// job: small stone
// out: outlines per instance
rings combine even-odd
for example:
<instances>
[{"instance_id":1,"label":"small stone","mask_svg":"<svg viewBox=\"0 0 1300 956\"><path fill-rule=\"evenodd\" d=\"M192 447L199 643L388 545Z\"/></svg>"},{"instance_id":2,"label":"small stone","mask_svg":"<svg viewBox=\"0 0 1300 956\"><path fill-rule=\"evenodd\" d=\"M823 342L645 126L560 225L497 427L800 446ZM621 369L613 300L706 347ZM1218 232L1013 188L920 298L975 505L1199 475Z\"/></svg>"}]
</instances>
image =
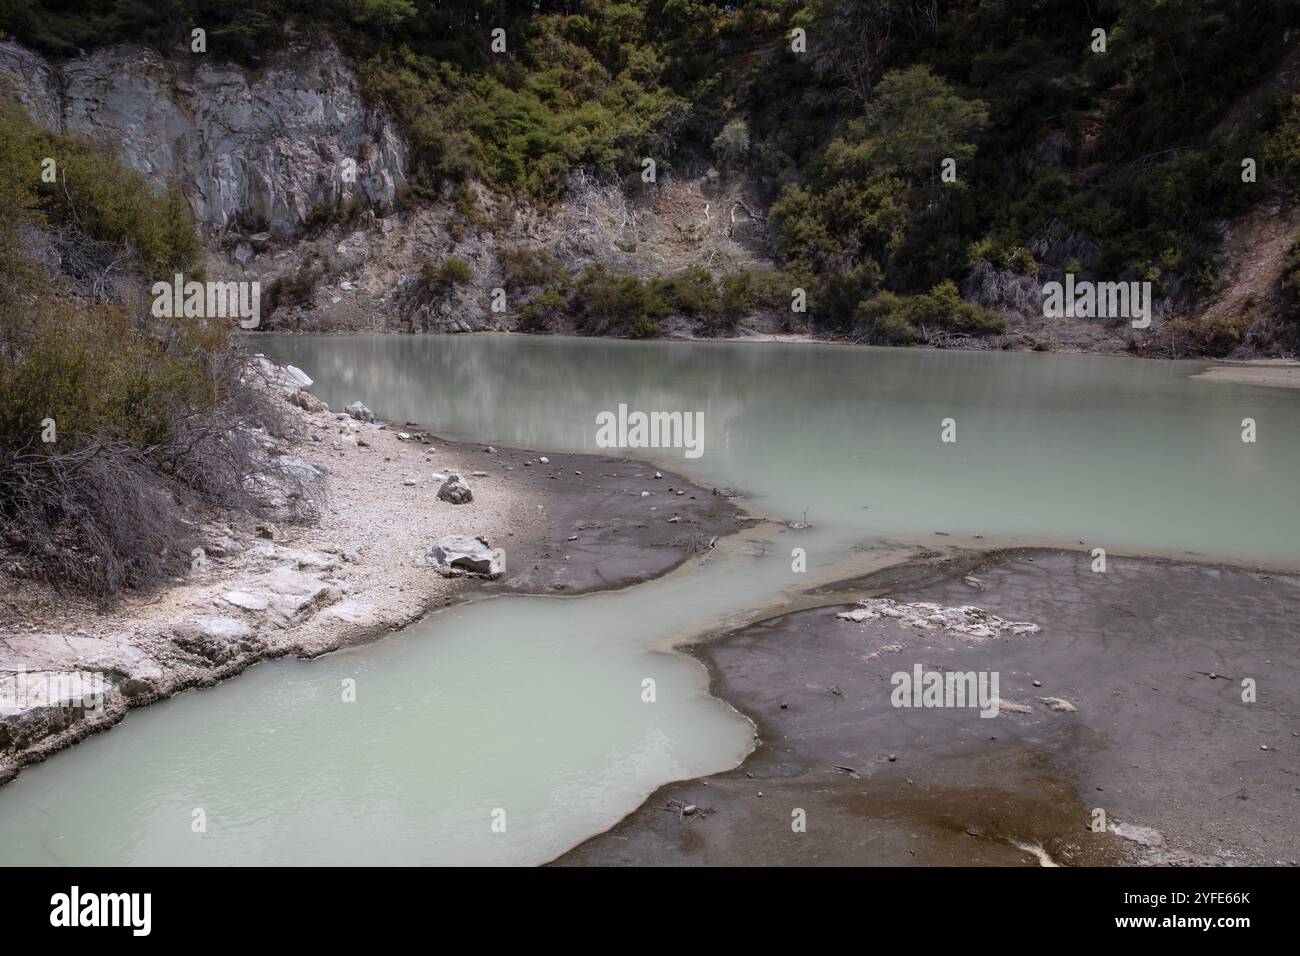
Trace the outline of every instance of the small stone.
<instances>
[{"instance_id":1,"label":"small stone","mask_svg":"<svg viewBox=\"0 0 1300 956\"><path fill-rule=\"evenodd\" d=\"M128 677L117 685L117 689L125 696L131 698L142 696L155 693L156 689L149 681L142 679Z\"/></svg>"},{"instance_id":2,"label":"small stone","mask_svg":"<svg viewBox=\"0 0 1300 956\"><path fill-rule=\"evenodd\" d=\"M548 458L543 456L538 459L539 463L544 464L548 464L550 463Z\"/></svg>"},{"instance_id":3,"label":"small stone","mask_svg":"<svg viewBox=\"0 0 1300 956\"><path fill-rule=\"evenodd\" d=\"M374 413L358 400L345 408L348 415L357 420L367 422L374 422Z\"/></svg>"},{"instance_id":4,"label":"small stone","mask_svg":"<svg viewBox=\"0 0 1300 956\"><path fill-rule=\"evenodd\" d=\"M440 488L437 494L438 499L457 505L468 503L473 500L473 495L471 490L460 475L454 473L449 475Z\"/></svg>"},{"instance_id":5,"label":"small stone","mask_svg":"<svg viewBox=\"0 0 1300 956\"><path fill-rule=\"evenodd\" d=\"M1071 702L1061 698L1053 697L1043 697L1038 698L1039 702L1045 705L1055 712L1072 713L1077 711L1077 707Z\"/></svg>"}]
</instances>

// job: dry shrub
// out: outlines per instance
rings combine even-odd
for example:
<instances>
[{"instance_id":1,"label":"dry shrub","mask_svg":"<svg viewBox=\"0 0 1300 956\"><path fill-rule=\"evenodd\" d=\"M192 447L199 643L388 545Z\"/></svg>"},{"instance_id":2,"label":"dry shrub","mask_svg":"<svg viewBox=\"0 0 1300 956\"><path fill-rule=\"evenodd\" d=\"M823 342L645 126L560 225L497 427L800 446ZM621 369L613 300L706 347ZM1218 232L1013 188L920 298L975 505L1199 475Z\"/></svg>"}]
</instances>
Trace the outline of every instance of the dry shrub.
<instances>
[{"instance_id":1,"label":"dry shrub","mask_svg":"<svg viewBox=\"0 0 1300 956\"><path fill-rule=\"evenodd\" d=\"M214 512L257 514L277 498L291 518L309 520L319 513L322 482L286 466L275 454L276 439L288 436L287 404L245 372L246 358L223 323L191 319L129 318L121 308L43 301L32 317L0 326L0 522L5 544L34 575L103 597L127 588L143 588L186 569L202 516ZM42 441L46 421L53 420L56 442Z\"/></svg>"}]
</instances>

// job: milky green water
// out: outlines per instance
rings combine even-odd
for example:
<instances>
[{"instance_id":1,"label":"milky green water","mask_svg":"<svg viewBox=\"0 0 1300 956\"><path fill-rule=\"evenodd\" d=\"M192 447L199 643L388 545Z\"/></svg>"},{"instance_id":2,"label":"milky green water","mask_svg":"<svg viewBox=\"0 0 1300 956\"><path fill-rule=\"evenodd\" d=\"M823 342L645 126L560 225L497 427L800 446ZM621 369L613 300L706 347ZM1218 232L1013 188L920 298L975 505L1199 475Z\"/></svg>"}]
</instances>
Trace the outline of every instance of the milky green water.
<instances>
[{"instance_id":1,"label":"milky green water","mask_svg":"<svg viewBox=\"0 0 1300 956\"><path fill-rule=\"evenodd\" d=\"M191 692L136 712L110 733L91 738L0 788L0 863L537 863L617 821L660 783L732 767L751 747L752 726L706 692L706 673L690 659L646 649L738 617L837 569L858 544L937 531L1072 542L1116 550L1181 552L1294 566L1300 559L1296 475L1300 474L1300 393L1189 380L1198 365L1092 357L725 343L636 343L549 337L255 337L253 347L307 370L332 408L360 399L384 418L422 422L444 436L545 450L597 451L595 415L623 404L646 411L703 411L704 455L689 462L678 449L647 453L707 484L745 489L758 509L782 519L807 519L814 527L772 536L749 533L665 578L620 592L573 598L501 598L443 612L382 642L312 661L270 661L216 688ZM792 573L790 551L807 550L809 574ZM1257 442L1241 442L1242 418L1256 420ZM955 419L956 443L939 441L944 418ZM356 681L356 702L341 700L346 679ZM642 700L645 679L655 680L655 702ZM204 812L207 832L194 832L195 810Z\"/></svg>"}]
</instances>

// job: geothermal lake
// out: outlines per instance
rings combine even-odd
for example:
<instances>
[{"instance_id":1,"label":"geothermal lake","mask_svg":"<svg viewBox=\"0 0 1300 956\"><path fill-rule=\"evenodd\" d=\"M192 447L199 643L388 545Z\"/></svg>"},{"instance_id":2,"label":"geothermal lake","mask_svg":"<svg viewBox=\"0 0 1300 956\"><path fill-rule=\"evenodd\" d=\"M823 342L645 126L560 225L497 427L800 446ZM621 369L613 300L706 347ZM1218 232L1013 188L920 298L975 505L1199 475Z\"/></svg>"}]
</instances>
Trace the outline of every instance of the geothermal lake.
<instances>
[{"instance_id":1,"label":"geothermal lake","mask_svg":"<svg viewBox=\"0 0 1300 956\"><path fill-rule=\"evenodd\" d=\"M832 579L875 544L939 532L1015 541L1297 566L1300 523L1294 488L1300 469L1300 393L1191 380L1203 365L1103 357L862 348L807 344L634 342L523 336L258 337L251 348L304 369L333 409L360 399L384 419L419 422L444 437L555 451L615 453L596 446L596 415L619 408L705 413L703 456L686 460L679 449L653 453L656 460L705 484L744 490L756 510L783 521L808 521L810 529L745 531L663 579L620 591L572 598L501 597L443 611L389 639L313 661L266 662L215 689L193 690L131 714L122 725L30 769L0 791L0 864L540 863L614 823L662 783L734 767L753 745L749 721L707 694L707 675L693 659L660 650L668 641L700 635L788 598L815 579ZM340 680L357 679L357 703L339 706ZM793 547L807 550L808 574L791 573ZM1242 419L1255 419L1257 442L1242 442ZM655 704L641 701L642 680L658 684ZM944 419L954 420L956 443L940 441ZM196 807L207 816L207 833L190 829Z\"/></svg>"}]
</instances>

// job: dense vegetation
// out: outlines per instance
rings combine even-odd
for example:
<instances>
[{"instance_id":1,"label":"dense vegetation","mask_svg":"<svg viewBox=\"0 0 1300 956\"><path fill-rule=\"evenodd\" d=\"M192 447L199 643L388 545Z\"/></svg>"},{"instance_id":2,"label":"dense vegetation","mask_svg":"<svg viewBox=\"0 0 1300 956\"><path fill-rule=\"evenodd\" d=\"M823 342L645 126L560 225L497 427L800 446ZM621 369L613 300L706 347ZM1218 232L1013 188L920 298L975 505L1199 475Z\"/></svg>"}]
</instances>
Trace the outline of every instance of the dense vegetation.
<instances>
[{"instance_id":1,"label":"dense vegetation","mask_svg":"<svg viewBox=\"0 0 1300 956\"><path fill-rule=\"evenodd\" d=\"M26 42L57 55L124 39L184 52L194 26L206 30L209 51L254 63L298 34L327 33L355 57L366 93L394 113L412 146L418 195L470 177L543 204L561 197L574 169L617 176L639 189L640 157L655 157L661 176L706 165L747 176L773 202L772 219L784 269L809 295L809 314L823 329L867 331L885 341L912 341L938 303L954 303L947 282L981 305L1001 307L1020 277L1041 280L1067 270L1105 280L1147 280L1179 307L1215 291L1221 223L1257 202L1268 188L1300 179L1300 109L1269 86L1300 10L1285 0L996 0L975 4L958 0L643 0L172 0L163 7L134 0L0 0L0 25ZM987 316L964 309L941 317L941 327L996 331ZM1258 163L1258 183L1243 182L1241 163L1247 156ZM648 304L637 328L652 329L657 310ZM606 297L603 279L578 285ZM504 28L504 51L492 47L496 27ZM1097 51L1094 30L1105 30L1106 52ZM953 182L940 176L943 161L952 161Z\"/></svg>"},{"instance_id":2,"label":"dense vegetation","mask_svg":"<svg viewBox=\"0 0 1300 956\"><path fill-rule=\"evenodd\" d=\"M326 31L355 56L366 92L394 112L415 150L417 190L430 194L446 182L473 178L544 203L561 196L574 169L616 175L637 186L640 156L656 157L661 176L702 163L747 175L774 201L773 220L785 268L809 290L809 313L824 328L847 330L868 322L881 339L905 342L946 281L988 306L1019 276L1038 277L1070 269L1090 278L1149 280L1176 304L1190 303L1214 290L1220 223L1258 201L1272 184L1300 179L1300 111L1268 86L1300 13L1288 0L995 0L976 4L954 0L644 0L173 0L162 8L136 0L0 0L0 24L27 42L55 54L126 39L183 51L194 26L207 30L209 49L253 63L296 33ZM932 296L914 307L869 302L881 293ZM1258 183L1243 183L1240 163L1248 156L1259 164ZM505 28L505 53L492 50L492 29ZM943 159L955 160L956 182L939 177ZM806 31L806 50L794 50L793 28ZM953 314L947 325L993 325ZM1106 52L1093 50L1096 29L1105 30Z\"/></svg>"}]
</instances>

